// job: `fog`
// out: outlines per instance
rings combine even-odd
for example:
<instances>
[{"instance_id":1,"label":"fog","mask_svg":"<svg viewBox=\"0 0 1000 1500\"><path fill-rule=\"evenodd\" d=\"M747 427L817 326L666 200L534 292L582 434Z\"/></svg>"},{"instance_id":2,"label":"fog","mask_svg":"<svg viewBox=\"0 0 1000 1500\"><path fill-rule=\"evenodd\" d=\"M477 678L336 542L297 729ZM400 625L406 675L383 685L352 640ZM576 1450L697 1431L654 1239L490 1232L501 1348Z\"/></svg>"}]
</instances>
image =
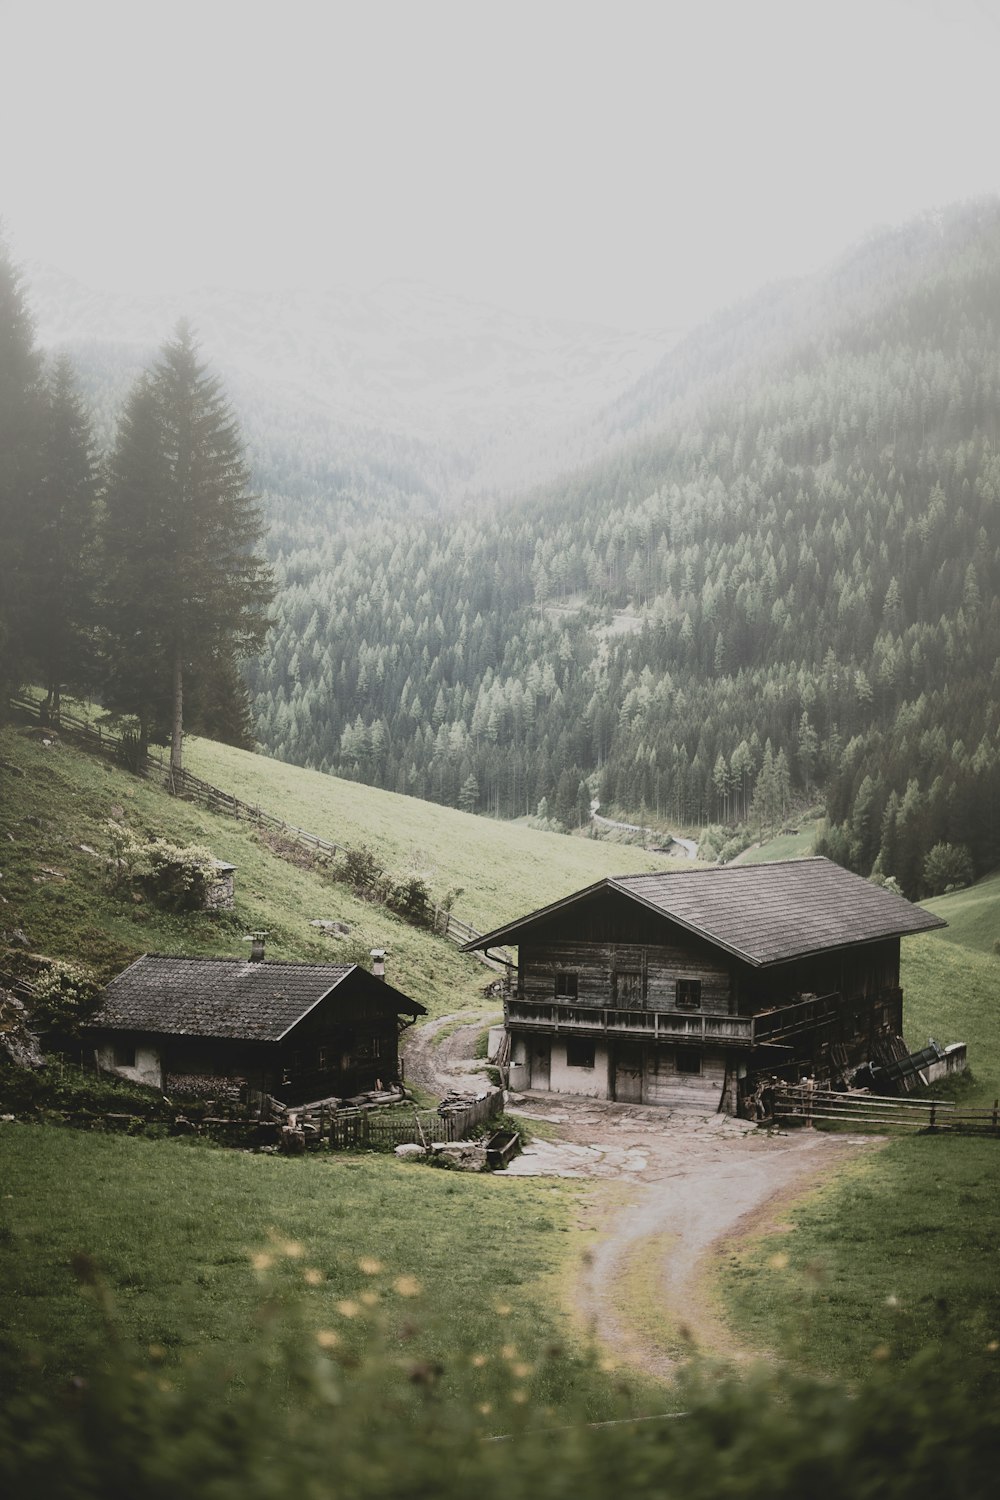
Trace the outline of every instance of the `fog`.
<instances>
[{"instance_id":1,"label":"fog","mask_svg":"<svg viewBox=\"0 0 1000 1500\"><path fill-rule=\"evenodd\" d=\"M0 110L5 145L0 206L15 255L50 262L94 286L147 291L218 285L370 287L387 278L408 277L513 309L648 328L685 324L771 279L813 271L871 228L999 187L996 73L1000 27L995 6L973 0L839 0L835 3L622 3L508 0L501 6L444 0L403 3L130 3L6 0L0 7L5 74Z\"/></svg>"}]
</instances>

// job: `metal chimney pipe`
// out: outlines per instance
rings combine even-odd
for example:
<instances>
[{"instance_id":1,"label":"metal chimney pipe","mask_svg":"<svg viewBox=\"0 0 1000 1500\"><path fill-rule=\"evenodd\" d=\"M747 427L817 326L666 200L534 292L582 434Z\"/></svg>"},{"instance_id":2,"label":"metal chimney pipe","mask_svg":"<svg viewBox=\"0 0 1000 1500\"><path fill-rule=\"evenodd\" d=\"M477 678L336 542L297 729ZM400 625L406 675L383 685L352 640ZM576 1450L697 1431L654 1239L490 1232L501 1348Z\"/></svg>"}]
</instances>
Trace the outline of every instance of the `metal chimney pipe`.
<instances>
[{"instance_id":1,"label":"metal chimney pipe","mask_svg":"<svg viewBox=\"0 0 1000 1500\"><path fill-rule=\"evenodd\" d=\"M385 950L381 949L371 949L370 954L373 961L373 965L372 972L375 977L385 979Z\"/></svg>"}]
</instances>

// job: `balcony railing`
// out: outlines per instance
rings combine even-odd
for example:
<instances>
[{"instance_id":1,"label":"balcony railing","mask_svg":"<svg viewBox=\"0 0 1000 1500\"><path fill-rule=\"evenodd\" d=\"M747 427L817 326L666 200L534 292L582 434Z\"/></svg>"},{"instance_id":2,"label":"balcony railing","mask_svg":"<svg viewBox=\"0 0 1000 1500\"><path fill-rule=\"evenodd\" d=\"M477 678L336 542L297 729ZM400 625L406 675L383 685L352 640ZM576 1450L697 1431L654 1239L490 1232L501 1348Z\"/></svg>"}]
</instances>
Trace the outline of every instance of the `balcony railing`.
<instances>
[{"instance_id":1,"label":"balcony railing","mask_svg":"<svg viewBox=\"0 0 1000 1500\"><path fill-rule=\"evenodd\" d=\"M758 1043L778 1040L815 1028L836 1014L840 1001L839 992L822 996L815 996L759 1013L753 1017L753 1040Z\"/></svg>"},{"instance_id":2,"label":"balcony railing","mask_svg":"<svg viewBox=\"0 0 1000 1500\"><path fill-rule=\"evenodd\" d=\"M512 999L508 1004L508 1021L519 1028L536 1028L547 1031L590 1032L656 1040L725 1042L746 1045L752 1042L752 1022L750 1017L657 1011L627 1011L609 1008L570 1006L558 1004L536 1004Z\"/></svg>"},{"instance_id":3,"label":"balcony railing","mask_svg":"<svg viewBox=\"0 0 1000 1500\"><path fill-rule=\"evenodd\" d=\"M550 1032L588 1032L664 1041L713 1042L745 1046L772 1043L818 1026L836 1014L840 998L836 993L800 1001L751 1016L654 1010L626 1010L608 1007L574 1006L556 1002L540 1003L509 997L506 1007L508 1021L519 1028L530 1028Z\"/></svg>"}]
</instances>

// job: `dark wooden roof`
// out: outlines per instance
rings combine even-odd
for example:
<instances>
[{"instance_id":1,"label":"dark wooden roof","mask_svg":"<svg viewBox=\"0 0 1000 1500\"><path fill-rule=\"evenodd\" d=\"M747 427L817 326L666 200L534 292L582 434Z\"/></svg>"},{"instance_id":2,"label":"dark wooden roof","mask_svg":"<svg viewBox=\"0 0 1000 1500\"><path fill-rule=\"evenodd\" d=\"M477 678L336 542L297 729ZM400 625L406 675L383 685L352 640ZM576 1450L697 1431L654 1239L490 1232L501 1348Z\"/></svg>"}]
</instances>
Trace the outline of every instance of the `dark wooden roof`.
<instances>
[{"instance_id":1,"label":"dark wooden roof","mask_svg":"<svg viewBox=\"0 0 1000 1500\"><path fill-rule=\"evenodd\" d=\"M529 938L533 924L603 891L617 891L757 968L794 958L946 926L945 921L891 892L849 872L823 857L778 862L609 877L465 945L470 950Z\"/></svg>"},{"instance_id":2,"label":"dark wooden roof","mask_svg":"<svg viewBox=\"0 0 1000 1500\"><path fill-rule=\"evenodd\" d=\"M91 1028L273 1042L279 1041L328 995L342 985L346 994L357 985L386 998L387 1008L396 1013L425 1014L424 1007L356 965L313 964L282 961L183 957L148 953L137 960L108 984L101 1008L87 1023Z\"/></svg>"}]
</instances>

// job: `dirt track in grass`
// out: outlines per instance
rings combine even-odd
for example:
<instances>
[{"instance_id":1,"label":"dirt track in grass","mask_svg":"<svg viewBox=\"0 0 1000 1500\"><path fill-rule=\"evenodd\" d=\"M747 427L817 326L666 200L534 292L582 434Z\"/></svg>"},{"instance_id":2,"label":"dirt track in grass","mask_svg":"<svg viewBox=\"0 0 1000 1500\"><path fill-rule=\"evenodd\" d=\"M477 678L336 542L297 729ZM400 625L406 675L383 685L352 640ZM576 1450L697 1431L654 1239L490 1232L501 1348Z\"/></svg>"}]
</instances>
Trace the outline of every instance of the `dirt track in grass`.
<instances>
[{"instance_id":1,"label":"dirt track in grass","mask_svg":"<svg viewBox=\"0 0 1000 1500\"><path fill-rule=\"evenodd\" d=\"M745 1122L693 1109L672 1109L527 1093L507 1106L544 1130L508 1168L506 1175L575 1178L591 1185L580 1197L578 1225L587 1245L580 1272L570 1287L571 1315L613 1360L668 1380L679 1362L694 1351L737 1363L748 1358L720 1316L711 1292L712 1264L724 1243L777 1224L786 1202L825 1180L838 1166L880 1146L880 1138L824 1134L810 1129L768 1134ZM466 1072L472 1046L485 1021L457 1027L435 1045L434 1033L456 1022L452 1017L419 1029L407 1039L407 1076L436 1091L481 1086L482 1076Z\"/></svg>"}]
</instances>

